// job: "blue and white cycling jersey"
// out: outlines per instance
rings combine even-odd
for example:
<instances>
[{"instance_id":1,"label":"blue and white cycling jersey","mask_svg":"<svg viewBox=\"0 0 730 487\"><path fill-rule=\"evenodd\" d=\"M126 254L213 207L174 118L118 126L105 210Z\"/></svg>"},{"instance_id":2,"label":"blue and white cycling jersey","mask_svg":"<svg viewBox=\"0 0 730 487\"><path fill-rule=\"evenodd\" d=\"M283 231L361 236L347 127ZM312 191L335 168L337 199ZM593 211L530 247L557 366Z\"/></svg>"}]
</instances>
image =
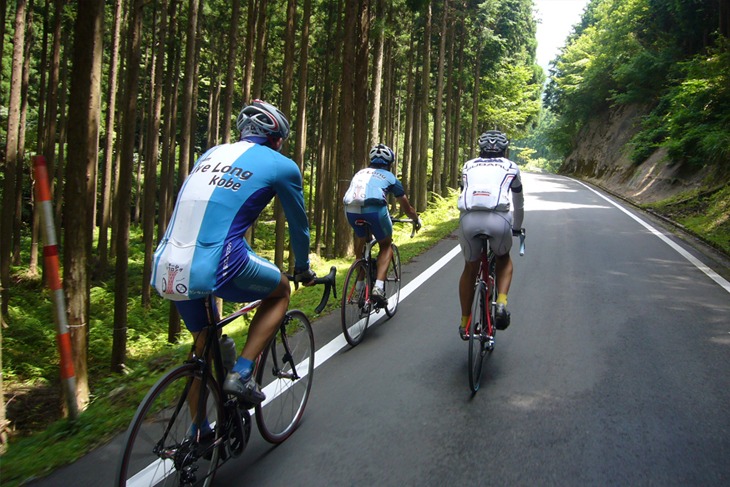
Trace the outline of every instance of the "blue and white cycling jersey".
<instances>
[{"instance_id":1,"label":"blue and white cycling jersey","mask_svg":"<svg viewBox=\"0 0 730 487\"><path fill-rule=\"evenodd\" d=\"M387 196L388 192L392 193L395 197L402 197L405 193L403 186L393 173L385 169L369 167L359 171L354 175L350 185L343 199L346 210L350 207L375 206L383 206L387 204Z\"/></svg>"},{"instance_id":2,"label":"blue and white cycling jersey","mask_svg":"<svg viewBox=\"0 0 730 487\"><path fill-rule=\"evenodd\" d=\"M173 300L195 299L211 293L232 279L249 260L249 250L244 238L245 233L274 196L278 194L286 216L297 270L307 268L309 264L309 227L303 199L301 172L294 161L265 146L245 141L213 147L201 156L182 186L169 226L154 254L152 284L162 297Z\"/></svg>"}]
</instances>

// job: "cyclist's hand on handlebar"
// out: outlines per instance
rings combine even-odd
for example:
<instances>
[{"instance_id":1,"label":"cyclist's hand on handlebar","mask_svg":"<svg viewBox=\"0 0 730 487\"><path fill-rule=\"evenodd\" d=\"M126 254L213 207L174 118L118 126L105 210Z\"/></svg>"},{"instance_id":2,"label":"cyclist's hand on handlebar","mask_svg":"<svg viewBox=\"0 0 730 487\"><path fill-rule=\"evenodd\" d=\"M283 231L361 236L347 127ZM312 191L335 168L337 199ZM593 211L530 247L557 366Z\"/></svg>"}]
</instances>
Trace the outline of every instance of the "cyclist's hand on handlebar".
<instances>
[{"instance_id":1,"label":"cyclist's hand on handlebar","mask_svg":"<svg viewBox=\"0 0 730 487\"><path fill-rule=\"evenodd\" d=\"M306 286L314 285L314 280L316 276L315 272L309 267L304 270L295 270L294 281L297 283L301 283Z\"/></svg>"},{"instance_id":2,"label":"cyclist's hand on handlebar","mask_svg":"<svg viewBox=\"0 0 730 487\"><path fill-rule=\"evenodd\" d=\"M518 236L522 235L523 229L514 229L513 227L512 231L512 235L514 236Z\"/></svg>"},{"instance_id":3,"label":"cyclist's hand on handlebar","mask_svg":"<svg viewBox=\"0 0 730 487\"><path fill-rule=\"evenodd\" d=\"M421 219L420 216L417 216L414 222L414 227L416 232L417 232L422 228L423 224Z\"/></svg>"}]
</instances>

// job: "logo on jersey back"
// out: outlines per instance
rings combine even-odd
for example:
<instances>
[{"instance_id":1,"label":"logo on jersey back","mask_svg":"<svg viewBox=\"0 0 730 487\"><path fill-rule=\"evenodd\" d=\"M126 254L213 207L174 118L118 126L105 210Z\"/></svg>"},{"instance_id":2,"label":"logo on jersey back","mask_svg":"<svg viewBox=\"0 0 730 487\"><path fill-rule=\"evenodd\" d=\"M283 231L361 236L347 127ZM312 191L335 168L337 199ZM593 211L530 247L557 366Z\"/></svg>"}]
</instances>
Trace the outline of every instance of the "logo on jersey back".
<instances>
[{"instance_id":1,"label":"logo on jersey back","mask_svg":"<svg viewBox=\"0 0 730 487\"><path fill-rule=\"evenodd\" d=\"M178 274L179 273L184 270L182 267L176 264L172 264L168 263L166 267L167 269L167 279L162 278L162 282L164 290L164 294L170 295L175 293L183 295L187 293L187 287L184 283L179 283L175 286L175 279Z\"/></svg>"}]
</instances>

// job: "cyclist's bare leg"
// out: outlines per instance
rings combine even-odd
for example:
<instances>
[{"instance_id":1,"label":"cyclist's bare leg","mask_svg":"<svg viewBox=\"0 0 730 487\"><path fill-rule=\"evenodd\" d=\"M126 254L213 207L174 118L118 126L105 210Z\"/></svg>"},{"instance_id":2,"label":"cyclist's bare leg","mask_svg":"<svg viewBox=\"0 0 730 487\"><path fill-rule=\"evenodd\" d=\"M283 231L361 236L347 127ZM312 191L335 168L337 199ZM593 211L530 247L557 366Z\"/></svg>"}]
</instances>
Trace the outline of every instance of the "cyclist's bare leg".
<instances>
[{"instance_id":1,"label":"cyclist's bare leg","mask_svg":"<svg viewBox=\"0 0 730 487\"><path fill-rule=\"evenodd\" d=\"M290 298L290 288L289 281L283 274L281 280L278 286L270 295L263 299L254 316L249 327L248 337L245 345L241 353L242 357L251 361L254 361L267 345L276 332L283 319L288 307Z\"/></svg>"},{"instance_id":2,"label":"cyclist's bare leg","mask_svg":"<svg viewBox=\"0 0 730 487\"><path fill-rule=\"evenodd\" d=\"M191 416L194 422L196 419L197 409L199 401L199 395L201 383L200 378L195 378L192 383L190 389L187 401ZM200 356L203 352L203 351L207 335L207 329L204 329L198 332L191 332L195 346L195 355Z\"/></svg>"},{"instance_id":3,"label":"cyclist's bare leg","mask_svg":"<svg viewBox=\"0 0 730 487\"><path fill-rule=\"evenodd\" d=\"M496 261L496 273L498 293L501 294L507 295L510 288L513 271L513 264L509 253L502 256L497 256Z\"/></svg>"},{"instance_id":4,"label":"cyclist's bare leg","mask_svg":"<svg viewBox=\"0 0 730 487\"><path fill-rule=\"evenodd\" d=\"M356 235L354 238L354 249L356 258L360 258L362 256L368 239L365 237L360 237Z\"/></svg>"},{"instance_id":5,"label":"cyclist's bare leg","mask_svg":"<svg viewBox=\"0 0 730 487\"><path fill-rule=\"evenodd\" d=\"M377 279L383 281L386 279L388 267L393 254L391 245L392 243L392 237L387 237L378 242L379 246L379 253L377 261Z\"/></svg>"},{"instance_id":6,"label":"cyclist's bare leg","mask_svg":"<svg viewBox=\"0 0 730 487\"><path fill-rule=\"evenodd\" d=\"M354 247L356 259L360 258L363 254L366 245L368 240L366 237L361 237L355 236L354 241ZM362 281L365 276L361 269L357 277L357 281Z\"/></svg>"},{"instance_id":7,"label":"cyclist's bare leg","mask_svg":"<svg viewBox=\"0 0 730 487\"><path fill-rule=\"evenodd\" d=\"M475 260L477 261L469 262L465 261L465 263L463 271L459 281L459 296L462 316L469 316L471 312L471 308L474 294L474 285L479 268L480 260Z\"/></svg>"}]
</instances>

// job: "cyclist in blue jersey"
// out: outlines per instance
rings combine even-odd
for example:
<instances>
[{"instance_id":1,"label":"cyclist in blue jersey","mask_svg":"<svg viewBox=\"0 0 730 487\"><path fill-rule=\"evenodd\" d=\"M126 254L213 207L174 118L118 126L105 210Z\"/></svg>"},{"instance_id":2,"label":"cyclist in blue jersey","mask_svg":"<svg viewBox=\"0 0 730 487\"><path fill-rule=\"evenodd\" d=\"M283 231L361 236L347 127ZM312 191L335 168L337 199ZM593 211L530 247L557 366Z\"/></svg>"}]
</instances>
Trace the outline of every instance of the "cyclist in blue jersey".
<instances>
[{"instance_id":1,"label":"cyclist in blue jersey","mask_svg":"<svg viewBox=\"0 0 730 487\"><path fill-rule=\"evenodd\" d=\"M309 265L309 226L304 204L301 173L296 163L278 152L289 134L289 121L275 106L260 100L255 100L240 112L236 123L241 135L240 141L213 147L201 156L182 185L168 228L154 254L152 284L163 298L173 300L196 344L205 342L198 339L207 322L205 298L209 293L231 302L263 300L250 325L247 341L235 365L225 379L223 389L255 405L266 399L252 377L254 361L274 335L288 307L290 296L290 283L275 265L255 253L243 237L275 195L279 197L289 225L291 246L295 256L295 276L306 285L315 277Z\"/></svg>"},{"instance_id":2,"label":"cyclist in blue jersey","mask_svg":"<svg viewBox=\"0 0 730 487\"><path fill-rule=\"evenodd\" d=\"M421 229L421 221L416 211L409 202L401 183L390 170L391 166L395 159L395 153L385 144L378 144L372 148L369 154L370 166L357 172L354 176L343 200L348 221L355 231L355 252L361 255L369 237L367 229L364 225L356 225L356 220L365 220L370 224L370 228L379 245L376 280L372 293L373 299L383 307L387 301L384 290L384 285L388 264L392 256L392 224L387 205L387 194L392 193L400 205L401 211L417 222L415 230ZM364 285L363 281L357 281L356 288Z\"/></svg>"}]
</instances>

